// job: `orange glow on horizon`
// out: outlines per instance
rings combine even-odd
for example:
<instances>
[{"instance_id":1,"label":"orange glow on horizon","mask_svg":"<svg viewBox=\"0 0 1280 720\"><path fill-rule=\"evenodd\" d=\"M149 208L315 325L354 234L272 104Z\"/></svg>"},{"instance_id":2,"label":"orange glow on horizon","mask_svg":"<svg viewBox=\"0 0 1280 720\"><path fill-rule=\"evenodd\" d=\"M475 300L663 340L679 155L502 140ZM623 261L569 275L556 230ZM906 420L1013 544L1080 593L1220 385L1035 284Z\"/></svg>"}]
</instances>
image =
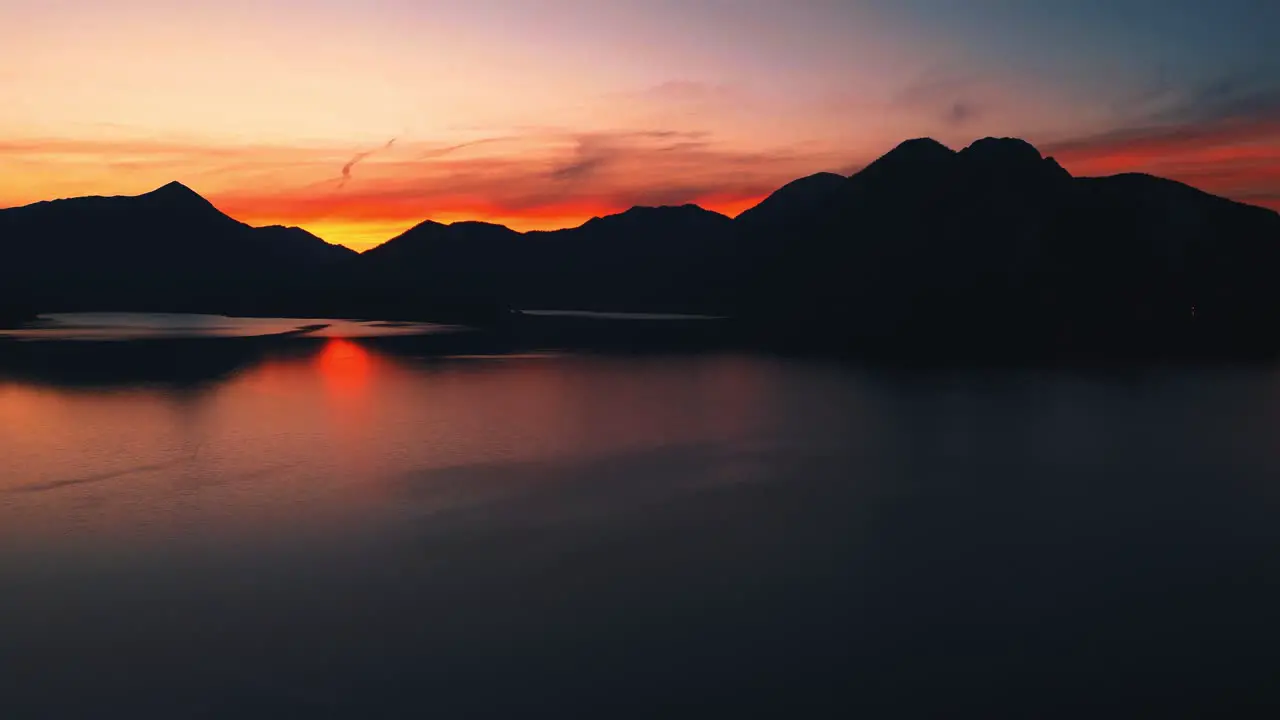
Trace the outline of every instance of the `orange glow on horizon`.
<instances>
[{"instance_id":1,"label":"orange glow on horizon","mask_svg":"<svg viewBox=\"0 0 1280 720\"><path fill-rule=\"evenodd\" d=\"M555 204L518 211L514 211L479 202L455 206L437 207L429 212L415 212L415 203L392 201L380 204L376 198L363 205L342 207L340 215L321 201L308 200L289 202L283 208L274 206L271 198L253 199L237 198L230 202L220 202L215 195L214 203L229 215L254 226L279 225L298 226L328 241L362 251L379 245L428 220L446 224L477 221L503 225L519 232L546 231L577 227L593 218L624 212L632 205ZM714 195L687 201L705 209L734 217L762 201L768 193L754 193L746 196Z\"/></svg>"},{"instance_id":2,"label":"orange glow on horizon","mask_svg":"<svg viewBox=\"0 0 1280 720\"><path fill-rule=\"evenodd\" d=\"M394 142L268 144L238 143L196 138L107 137L94 139L56 137L0 140L0 171L12 165L14 172L0 174L0 206L16 206L50 199L91 195L137 195L177 180L204 196L227 215L254 226L281 225L301 227L326 240L360 250L371 248L428 219L438 222L480 221L504 225L520 232L577 227L594 217L620 213L632 207L693 204L734 217L784 184L801 176L847 164L844 154L834 147L763 151L694 133L614 130L583 134L560 131L517 131L508 135L451 142L445 138L401 138Z\"/></svg>"},{"instance_id":3,"label":"orange glow on horizon","mask_svg":"<svg viewBox=\"0 0 1280 720\"><path fill-rule=\"evenodd\" d=\"M1150 131L1130 137L1124 135L1067 143L1046 150L1076 176L1101 176L1132 172L1142 172L1186 183L1204 191L1252 204L1280 210L1280 122L1224 122L1219 124Z\"/></svg>"},{"instance_id":4,"label":"orange glow on horizon","mask_svg":"<svg viewBox=\"0 0 1280 720\"><path fill-rule=\"evenodd\" d=\"M520 232L574 228L595 217L623 212L634 206L695 204L733 218L788 182L814 172L849 166L850 155L833 147L762 152L689 133L606 131L580 136L558 132L530 131L453 143L441 138L356 143L240 144L190 137L19 138L0 141L0 178L0 206L13 206L62 197L141 194L177 178L231 217L254 226L281 225L301 227L327 241L362 251L384 243L426 220L444 223L479 221L503 225ZM1273 122L1222 122L1116 132L1040 147L1078 177L1143 172L1181 181L1209 192L1245 202L1280 209L1280 124ZM866 138L866 161L892 147Z\"/></svg>"}]
</instances>

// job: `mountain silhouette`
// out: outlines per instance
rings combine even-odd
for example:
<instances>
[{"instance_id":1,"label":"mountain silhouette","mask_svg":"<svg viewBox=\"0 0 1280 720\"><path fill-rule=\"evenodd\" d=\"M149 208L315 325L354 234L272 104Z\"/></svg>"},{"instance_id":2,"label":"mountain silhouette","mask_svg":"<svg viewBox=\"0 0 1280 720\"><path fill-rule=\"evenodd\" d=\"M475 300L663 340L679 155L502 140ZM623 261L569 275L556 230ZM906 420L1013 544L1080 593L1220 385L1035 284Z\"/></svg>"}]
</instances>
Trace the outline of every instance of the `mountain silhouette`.
<instances>
[{"instance_id":1,"label":"mountain silhouette","mask_svg":"<svg viewBox=\"0 0 1280 720\"><path fill-rule=\"evenodd\" d=\"M812 216L825 210L825 206L832 200L843 187L847 178L837 174L824 172L805 177L791 182L776 191L759 204L745 211L735 219L739 227L775 227L794 222L803 217Z\"/></svg>"},{"instance_id":2,"label":"mountain silhouette","mask_svg":"<svg viewBox=\"0 0 1280 720\"><path fill-rule=\"evenodd\" d=\"M503 226L476 222L462 222L449 225L428 221L363 254L354 265L365 293L399 294L419 306L435 303L498 304L509 307L539 307L589 309L648 309L692 306L711 289L725 287L725 278L710 278L729 251L733 220L693 205L674 207L637 207L616 215L593 218L579 227L547 232L520 233Z\"/></svg>"},{"instance_id":3,"label":"mountain silhouette","mask_svg":"<svg viewBox=\"0 0 1280 720\"><path fill-rule=\"evenodd\" d=\"M0 282L12 292L28 298L44 310L195 310L216 311L255 307L271 296L287 297L290 291L310 282L310 276L356 257L354 252L295 228L254 228L228 217L197 193L175 182L139 196L73 198L0 210Z\"/></svg>"},{"instance_id":4,"label":"mountain silhouette","mask_svg":"<svg viewBox=\"0 0 1280 720\"><path fill-rule=\"evenodd\" d=\"M1078 179L1022 139L985 138L957 151L928 138L908 140L849 177L824 172L791 182L733 220L693 205L637 208L558 231L523 233L485 222L424 223L359 256L296 228L252 228L229 217L178 182L137 197L66 199L0 211L0 307L80 310L121 309L189 310L505 322L510 309L627 310L727 314L751 337L789 345L818 344L858 350L893 348L919 354L1006 353L1024 349L1075 348L1105 352L1213 348L1236 352L1276 345L1271 329L1280 319L1280 214L1217 197L1176 182L1140 174Z\"/></svg>"},{"instance_id":5,"label":"mountain silhouette","mask_svg":"<svg viewBox=\"0 0 1280 720\"><path fill-rule=\"evenodd\" d=\"M1152 348L1193 342L1243 346L1270 341L1265 318L1280 319L1280 295L1270 277L1280 266L1280 215L1216 197L1175 182L1143 175L1078 179L1022 140L987 138L956 152L930 140L908 141L848 179L821 213L793 218L789 243L779 245L777 228L743 238L747 244L774 246L775 253L747 274L740 311L801 335L834 334L843 343L865 346L926 346L947 354L965 350L1002 352L1011 347Z\"/></svg>"}]
</instances>

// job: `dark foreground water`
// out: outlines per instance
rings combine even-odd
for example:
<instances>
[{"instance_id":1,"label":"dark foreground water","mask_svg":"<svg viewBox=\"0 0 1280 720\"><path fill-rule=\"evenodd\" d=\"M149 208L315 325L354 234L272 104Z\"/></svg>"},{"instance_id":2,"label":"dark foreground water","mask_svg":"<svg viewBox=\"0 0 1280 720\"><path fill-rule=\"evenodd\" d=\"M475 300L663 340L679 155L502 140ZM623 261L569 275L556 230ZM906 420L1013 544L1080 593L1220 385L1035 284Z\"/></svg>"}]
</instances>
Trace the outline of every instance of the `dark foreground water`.
<instances>
[{"instance_id":1,"label":"dark foreground water","mask_svg":"<svg viewBox=\"0 0 1280 720\"><path fill-rule=\"evenodd\" d=\"M818 717L862 710L864 716L1080 717L1267 714L1280 704L1280 373L1261 368L1153 369L1126 372L992 371L905 372L750 356L595 357L556 355L414 359L353 340L328 338L197 383L87 382L0 377L0 717L218 717L735 716Z\"/></svg>"}]
</instances>

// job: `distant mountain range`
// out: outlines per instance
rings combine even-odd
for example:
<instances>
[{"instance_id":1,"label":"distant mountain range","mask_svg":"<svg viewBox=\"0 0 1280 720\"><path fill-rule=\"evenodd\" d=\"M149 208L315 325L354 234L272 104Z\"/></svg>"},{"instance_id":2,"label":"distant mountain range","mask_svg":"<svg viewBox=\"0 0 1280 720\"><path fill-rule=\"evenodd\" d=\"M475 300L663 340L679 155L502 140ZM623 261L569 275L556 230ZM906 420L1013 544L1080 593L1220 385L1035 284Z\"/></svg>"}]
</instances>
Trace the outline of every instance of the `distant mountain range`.
<instances>
[{"instance_id":1,"label":"distant mountain range","mask_svg":"<svg viewBox=\"0 0 1280 720\"><path fill-rule=\"evenodd\" d=\"M1179 346L1188 342L1245 347L1270 344L1280 316L1280 214L1216 197L1175 182L1140 174L1078 179L1022 140L985 138L957 152L927 138L905 142L851 177L825 173L795 180L734 220L695 206L636 208L561 231L521 233L488 223L423 224L361 255L295 228L255 228L239 223L178 182L137 197L93 197L54 201L0 211L0 320L22 308L53 310L193 310L231 313L485 319L513 308L558 308L713 313L735 316L752 333L798 342L818 338L843 345L954 349L965 345L1070 347Z\"/></svg>"}]
</instances>

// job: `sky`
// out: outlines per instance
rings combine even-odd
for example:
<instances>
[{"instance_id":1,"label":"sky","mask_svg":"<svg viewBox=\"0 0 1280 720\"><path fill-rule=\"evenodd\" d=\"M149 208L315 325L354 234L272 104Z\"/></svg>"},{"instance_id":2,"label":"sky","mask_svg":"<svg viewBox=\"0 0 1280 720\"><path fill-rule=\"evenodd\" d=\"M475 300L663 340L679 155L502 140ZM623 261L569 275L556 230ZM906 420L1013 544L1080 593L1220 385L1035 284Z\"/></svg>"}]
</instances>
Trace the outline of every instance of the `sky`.
<instances>
[{"instance_id":1,"label":"sky","mask_svg":"<svg viewBox=\"0 0 1280 720\"><path fill-rule=\"evenodd\" d=\"M849 174L908 138L931 136L957 149L983 136L1025 137L1079 176L1148 171L1247 202L1280 209L1280 1L1269 0L345 0L0 0L0 208L69 196L138 194L178 179L245 223L295 225L360 250L384 241L422 221L487 220L523 230L564 227L635 205L696 203L733 216L792 179L823 170Z\"/></svg>"}]
</instances>

